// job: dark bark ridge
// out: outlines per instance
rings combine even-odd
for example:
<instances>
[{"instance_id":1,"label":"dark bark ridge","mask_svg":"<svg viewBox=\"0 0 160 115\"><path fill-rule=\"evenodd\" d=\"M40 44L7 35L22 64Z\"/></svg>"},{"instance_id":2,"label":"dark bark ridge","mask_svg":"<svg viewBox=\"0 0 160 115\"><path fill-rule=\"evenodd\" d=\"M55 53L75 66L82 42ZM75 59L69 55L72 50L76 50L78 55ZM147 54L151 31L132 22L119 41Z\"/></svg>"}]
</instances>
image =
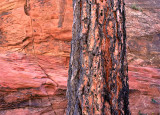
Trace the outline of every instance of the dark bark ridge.
<instances>
[{"instance_id":1,"label":"dark bark ridge","mask_svg":"<svg viewBox=\"0 0 160 115\"><path fill-rule=\"evenodd\" d=\"M71 49L67 89L68 104L67 109L67 115L122 115L128 115L130 114L128 106L129 105L128 98L129 94L128 75L128 68L126 56L126 40L125 19L125 15L124 0L73 0L74 15L72 33Z\"/></svg>"}]
</instances>

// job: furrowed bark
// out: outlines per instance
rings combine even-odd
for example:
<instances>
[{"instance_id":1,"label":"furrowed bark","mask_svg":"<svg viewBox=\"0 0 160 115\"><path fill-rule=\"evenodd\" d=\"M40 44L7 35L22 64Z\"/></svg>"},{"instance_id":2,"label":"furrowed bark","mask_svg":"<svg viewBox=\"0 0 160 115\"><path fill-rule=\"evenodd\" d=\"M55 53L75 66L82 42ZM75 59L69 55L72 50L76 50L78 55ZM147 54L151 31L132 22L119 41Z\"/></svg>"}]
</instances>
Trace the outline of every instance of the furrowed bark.
<instances>
[{"instance_id":1,"label":"furrowed bark","mask_svg":"<svg viewBox=\"0 0 160 115\"><path fill-rule=\"evenodd\" d=\"M130 114L128 106L129 102L128 101L129 92L128 79L128 67L126 57L126 38L125 21L125 17L124 0L73 0L74 15L72 35L71 49L69 69L69 74L67 88L68 105L67 108L67 115L122 115L128 115Z\"/></svg>"}]
</instances>

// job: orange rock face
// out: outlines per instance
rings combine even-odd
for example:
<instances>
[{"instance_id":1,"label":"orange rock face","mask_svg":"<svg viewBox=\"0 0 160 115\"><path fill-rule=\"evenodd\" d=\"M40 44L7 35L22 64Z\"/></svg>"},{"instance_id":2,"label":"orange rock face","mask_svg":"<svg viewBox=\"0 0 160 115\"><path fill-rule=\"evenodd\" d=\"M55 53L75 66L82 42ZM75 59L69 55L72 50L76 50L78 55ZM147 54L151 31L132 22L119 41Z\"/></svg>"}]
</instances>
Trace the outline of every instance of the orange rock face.
<instances>
[{"instance_id":1,"label":"orange rock face","mask_svg":"<svg viewBox=\"0 0 160 115\"><path fill-rule=\"evenodd\" d=\"M71 32L72 24L72 0L49 0L45 1L41 0L31 0L33 1L25 0L14 0L10 1L0 0L0 63L0 100L0 114L9 115L15 114L19 115L36 114L34 115L47 114L57 114L61 115L65 113L65 110L67 102L65 95L66 93L67 77L70 48L70 41L72 36Z\"/></svg>"},{"instance_id":2,"label":"orange rock face","mask_svg":"<svg viewBox=\"0 0 160 115\"><path fill-rule=\"evenodd\" d=\"M65 95L66 95L66 91L70 50L70 43L72 36L72 25L73 19L72 0L0 0L0 114L5 115L29 115L31 114L38 115L42 114L47 115L63 115L65 112L67 101ZM156 114L160 113L159 109L160 103L160 79L159 58L160 51L159 47L160 35L160 21L159 14L160 10L158 9L160 6L158 0L154 0L155 2L149 0L144 4L144 0L139 0L134 3L130 0L126 0L127 27L128 45L129 78L130 90L130 108L133 115L138 113L151 114ZM132 4L135 4L142 9L142 11L133 9Z\"/></svg>"}]
</instances>

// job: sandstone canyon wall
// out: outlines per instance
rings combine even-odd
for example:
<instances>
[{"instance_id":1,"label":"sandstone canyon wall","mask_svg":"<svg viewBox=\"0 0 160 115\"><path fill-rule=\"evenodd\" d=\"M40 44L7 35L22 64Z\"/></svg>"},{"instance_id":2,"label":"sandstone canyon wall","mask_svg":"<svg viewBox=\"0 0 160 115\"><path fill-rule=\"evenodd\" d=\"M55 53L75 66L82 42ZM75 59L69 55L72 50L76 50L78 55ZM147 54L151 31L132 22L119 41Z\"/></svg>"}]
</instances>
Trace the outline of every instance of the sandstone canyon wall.
<instances>
[{"instance_id":1,"label":"sandstone canyon wall","mask_svg":"<svg viewBox=\"0 0 160 115\"><path fill-rule=\"evenodd\" d=\"M70 43L72 36L72 23L73 19L72 0L0 0L0 115L44 115L63 115L65 112L67 101L65 96L66 94L66 90L70 49ZM126 22L127 30L127 37L129 72L130 98L130 107L132 115L143 114L160 114L160 36L160 5L159 0L126 0L126 14L127 18Z\"/></svg>"}]
</instances>

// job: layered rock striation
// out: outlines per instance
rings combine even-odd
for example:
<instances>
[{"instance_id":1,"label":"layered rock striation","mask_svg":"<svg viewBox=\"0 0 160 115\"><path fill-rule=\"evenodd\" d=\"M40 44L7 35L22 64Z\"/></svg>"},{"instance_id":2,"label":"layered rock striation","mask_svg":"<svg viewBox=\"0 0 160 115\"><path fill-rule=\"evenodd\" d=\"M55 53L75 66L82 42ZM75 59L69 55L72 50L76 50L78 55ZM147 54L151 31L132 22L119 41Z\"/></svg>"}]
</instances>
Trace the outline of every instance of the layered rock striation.
<instances>
[{"instance_id":1,"label":"layered rock striation","mask_svg":"<svg viewBox=\"0 0 160 115\"><path fill-rule=\"evenodd\" d=\"M72 38L72 25L73 19L72 0L0 0L0 114L5 115L33 115L61 115L65 114L66 104L67 106L66 91L68 71L68 67L70 55L70 42ZM160 5L158 0L145 0L147 1L139 0L132 1L130 0L126 0L126 22L128 43L127 41L128 51L129 74L130 96L130 109L133 115L136 114L159 114L160 112L159 108L160 104L160 62L160 51L159 47L160 43Z\"/></svg>"}]
</instances>

